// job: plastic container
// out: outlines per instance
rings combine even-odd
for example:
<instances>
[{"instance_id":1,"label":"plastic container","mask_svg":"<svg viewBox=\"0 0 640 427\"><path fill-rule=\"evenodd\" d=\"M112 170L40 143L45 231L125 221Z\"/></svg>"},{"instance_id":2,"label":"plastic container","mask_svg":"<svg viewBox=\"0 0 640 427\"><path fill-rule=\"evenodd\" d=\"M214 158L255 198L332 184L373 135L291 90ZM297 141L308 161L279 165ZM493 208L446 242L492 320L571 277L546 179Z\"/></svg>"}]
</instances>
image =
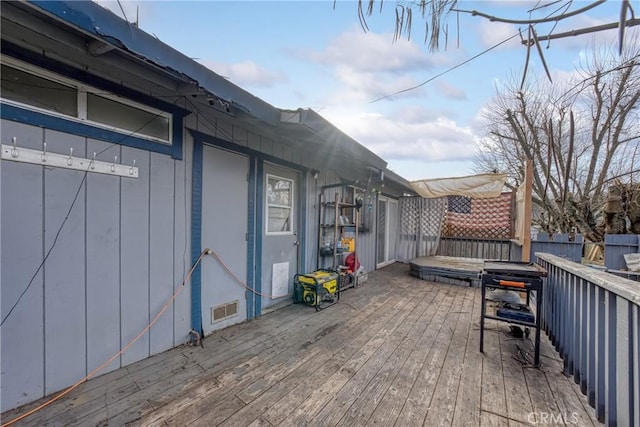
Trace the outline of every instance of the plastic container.
<instances>
[{"instance_id":1,"label":"plastic container","mask_svg":"<svg viewBox=\"0 0 640 427\"><path fill-rule=\"evenodd\" d=\"M343 246L345 252L353 252L355 249L355 242L354 238L348 237L342 239L342 248Z\"/></svg>"}]
</instances>

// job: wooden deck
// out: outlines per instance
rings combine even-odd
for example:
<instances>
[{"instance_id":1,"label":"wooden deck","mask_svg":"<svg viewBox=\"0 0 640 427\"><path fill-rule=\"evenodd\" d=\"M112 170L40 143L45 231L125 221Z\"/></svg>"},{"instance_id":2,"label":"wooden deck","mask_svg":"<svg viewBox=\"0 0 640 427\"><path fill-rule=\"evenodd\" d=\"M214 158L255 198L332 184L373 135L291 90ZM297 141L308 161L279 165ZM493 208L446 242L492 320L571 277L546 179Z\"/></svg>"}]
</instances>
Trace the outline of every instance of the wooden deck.
<instances>
[{"instance_id":1,"label":"wooden deck","mask_svg":"<svg viewBox=\"0 0 640 427\"><path fill-rule=\"evenodd\" d=\"M561 373L563 364L544 337L541 369L532 368L528 362L533 359L531 341L511 337L507 324L489 321L484 355L479 352L480 289L421 281L410 276L406 265L396 264L370 274L366 285L344 292L339 303L319 312L301 305L291 305L253 321L218 331L203 341L204 348L183 346L89 381L65 397L16 425L54 425L111 426L130 425L277 426L324 425L469 426L518 426L535 424L600 425L577 386ZM34 405L3 414L2 421L7 422Z\"/></svg>"}]
</instances>

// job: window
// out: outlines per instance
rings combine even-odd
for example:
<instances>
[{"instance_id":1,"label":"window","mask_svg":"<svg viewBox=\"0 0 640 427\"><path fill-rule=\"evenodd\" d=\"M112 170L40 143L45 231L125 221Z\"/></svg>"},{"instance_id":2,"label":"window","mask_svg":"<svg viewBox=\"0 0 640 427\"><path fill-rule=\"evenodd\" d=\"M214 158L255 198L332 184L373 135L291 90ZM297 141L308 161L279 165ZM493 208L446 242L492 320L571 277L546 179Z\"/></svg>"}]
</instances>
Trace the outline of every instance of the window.
<instances>
[{"instance_id":1,"label":"window","mask_svg":"<svg viewBox=\"0 0 640 427\"><path fill-rule=\"evenodd\" d=\"M272 175L267 175L266 190L266 204L267 234L292 234L293 226L292 222L293 214L293 181L289 179L279 177Z\"/></svg>"},{"instance_id":2,"label":"window","mask_svg":"<svg viewBox=\"0 0 640 427\"><path fill-rule=\"evenodd\" d=\"M2 64L1 69L2 84L0 93L2 97L11 100L21 103L35 106L42 109L66 115L73 116L77 115L77 89L40 77L25 72Z\"/></svg>"},{"instance_id":3,"label":"window","mask_svg":"<svg viewBox=\"0 0 640 427\"><path fill-rule=\"evenodd\" d=\"M170 121L167 115L154 113L101 96L89 93L87 95L87 119L94 122L101 123L132 132L152 137L164 141L170 141Z\"/></svg>"},{"instance_id":4,"label":"window","mask_svg":"<svg viewBox=\"0 0 640 427\"><path fill-rule=\"evenodd\" d=\"M7 57L2 55L0 96L2 101L59 116L111 130L118 131L166 144L171 144L172 115L99 90L80 83Z\"/></svg>"}]
</instances>

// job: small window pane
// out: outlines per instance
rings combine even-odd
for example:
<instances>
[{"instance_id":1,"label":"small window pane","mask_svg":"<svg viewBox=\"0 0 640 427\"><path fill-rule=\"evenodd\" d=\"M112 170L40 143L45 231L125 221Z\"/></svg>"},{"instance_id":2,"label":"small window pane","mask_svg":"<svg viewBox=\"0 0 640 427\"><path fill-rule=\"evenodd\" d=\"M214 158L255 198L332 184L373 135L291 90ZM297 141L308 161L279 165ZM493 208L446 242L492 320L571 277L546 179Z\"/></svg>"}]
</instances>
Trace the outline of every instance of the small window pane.
<instances>
[{"instance_id":1,"label":"small window pane","mask_svg":"<svg viewBox=\"0 0 640 427\"><path fill-rule=\"evenodd\" d=\"M268 209L268 232L291 232L291 220L290 222L291 208L283 208L270 206Z\"/></svg>"},{"instance_id":2,"label":"small window pane","mask_svg":"<svg viewBox=\"0 0 640 427\"><path fill-rule=\"evenodd\" d=\"M0 93L3 98L40 108L70 116L77 117L77 89L24 72L8 66L2 65L1 70L1 82Z\"/></svg>"},{"instance_id":3,"label":"small window pane","mask_svg":"<svg viewBox=\"0 0 640 427\"><path fill-rule=\"evenodd\" d=\"M166 116L156 114L100 96L89 93L87 95L87 119L95 122L109 125L121 129L157 138L166 141L170 141L169 128L169 120Z\"/></svg>"},{"instance_id":4,"label":"small window pane","mask_svg":"<svg viewBox=\"0 0 640 427\"><path fill-rule=\"evenodd\" d=\"M289 180L282 179L270 177L268 180L267 191L267 200L269 204L284 206L291 206L291 181Z\"/></svg>"}]
</instances>

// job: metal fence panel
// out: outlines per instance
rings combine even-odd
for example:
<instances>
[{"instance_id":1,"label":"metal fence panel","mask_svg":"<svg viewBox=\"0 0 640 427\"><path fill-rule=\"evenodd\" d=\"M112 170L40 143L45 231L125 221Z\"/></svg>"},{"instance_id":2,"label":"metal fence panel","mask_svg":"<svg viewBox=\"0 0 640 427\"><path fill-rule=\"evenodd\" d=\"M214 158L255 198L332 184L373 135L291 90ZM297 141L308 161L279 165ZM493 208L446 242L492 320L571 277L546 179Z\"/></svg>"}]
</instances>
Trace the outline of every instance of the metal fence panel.
<instances>
[{"instance_id":1,"label":"metal fence panel","mask_svg":"<svg viewBox=\"0 0 640 427\"><path fill-rule=\"evenodd\" d=\"M631 253L640 253L640 235L619 235L607 234L605 237L605 267L610 270L626 270L626 263L623 255Z\"/></svg>"},{"instance_id":2,"label":"metal fence panel","mask_svg":"<svg viewBox=\"0 0 640 427\"><path fill-rule=\"evenodd\" d=\"M548 271L542 311L544 328L563 360L566 375L571 375L596 411L597 418L608 426L623 426L640 425L640 359L638 355L640 347L640 289L635 282L584 266L550 254L536 253L538 261Z\"/></svg>"}]
</instances>

